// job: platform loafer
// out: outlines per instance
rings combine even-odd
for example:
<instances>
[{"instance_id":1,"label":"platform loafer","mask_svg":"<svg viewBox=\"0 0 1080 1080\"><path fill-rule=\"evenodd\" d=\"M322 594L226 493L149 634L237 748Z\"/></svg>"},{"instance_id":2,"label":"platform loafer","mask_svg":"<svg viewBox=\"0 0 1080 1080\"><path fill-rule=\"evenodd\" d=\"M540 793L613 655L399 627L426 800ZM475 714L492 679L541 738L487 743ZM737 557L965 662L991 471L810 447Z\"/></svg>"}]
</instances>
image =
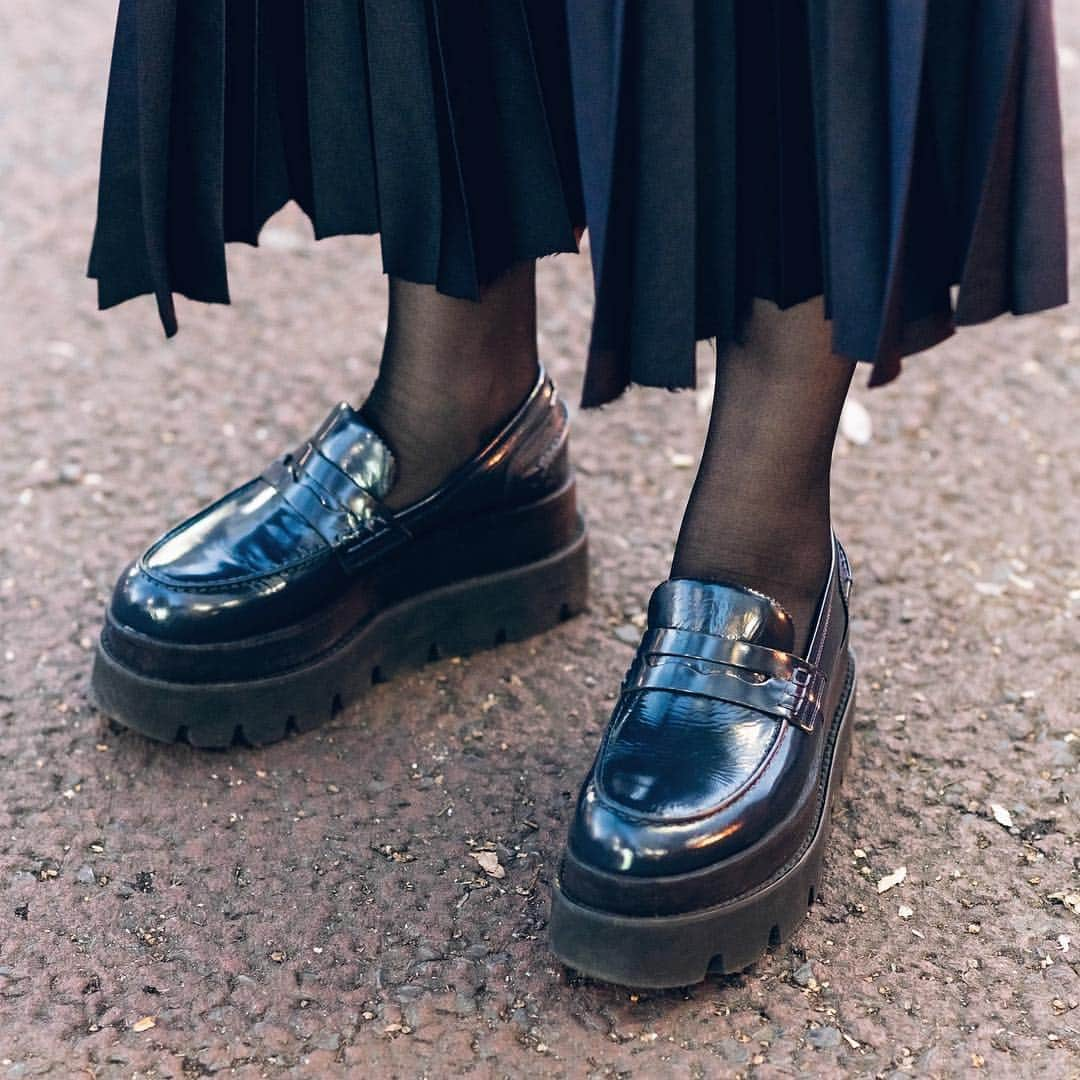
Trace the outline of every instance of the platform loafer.
<instances>
[{"instance_id":1,"label":"platform loafer","mask_svg":"<svg viewBox=\"0 0 1080 1080\"><path fill-rule=\"evenodd\" d=\"M240 741L261 745L315 726L375 683L439 657L466 654L538 633L583 610L587 603L587 543L568 456L566 408L543 372L526 400L491 442L429 495L404 509L390 510L383 501L394 484L395 462L388 444L347 403L338 405L309 441L252 480L165 534L121 574L107 611L92 673L92 691L102 712L155 739L219 748Z\"/></svg>"},{"instance_id":2,"label":"platform loafer","mask_svg":"<svg viewBox=\"0 0 1080 1080\"><path fill-rule=\"evenodd\" d=\"M807 914L818 887L832 810L849 753L855 701L855 662L848 645L849 561L834 539L832 565L815 617L806 656L793 655L794 631L789 616L775 600L747 588L685 579L666 580L652 594L646 629L591 770L582 787L553 892L549 939L555 955L579 972L623 985L660 988L694 984L710 974L742 970L795 931Z\"/></svg>"}]
</instances>

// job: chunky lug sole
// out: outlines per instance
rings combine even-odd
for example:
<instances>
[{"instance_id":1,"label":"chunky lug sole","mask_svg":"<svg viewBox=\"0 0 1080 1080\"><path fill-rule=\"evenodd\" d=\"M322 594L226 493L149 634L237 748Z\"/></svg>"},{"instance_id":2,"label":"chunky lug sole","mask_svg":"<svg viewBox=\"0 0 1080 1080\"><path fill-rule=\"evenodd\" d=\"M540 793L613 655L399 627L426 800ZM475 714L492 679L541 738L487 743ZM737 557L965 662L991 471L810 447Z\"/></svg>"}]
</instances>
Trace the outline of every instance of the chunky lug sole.
<instances>
[{"instance_id":1,"label":"chunky lug sole","mask_svg":"<svg viewBox=\"0 0 1080 1080\"><path fill-rule=\"evenodd\" d=\"M467 655L541 633L586 610L588 599L588 555L584 521L578 516L578 533L570 544L539 560L436 588L383 610L321 656L299 667L270 677L233 682L183 683L145 677L116 661L99 641L91 683L99 709L122 724L156 740L216 749L238 744L263 745L318 726L373 685L443 657Z\"/></svg>"},{"instance_id":2,"label":"chunky lug sole","mask_svg":"<svg viewBox=\"0 0 1080 1080\"><path fill-rule=\"evenodd\" d=\"M640 988L670 988L696 984L711 974L729 974L745 969L778 944L792 936L804 920L817 894L831 822L832 809L840 789L850 750L855 701L855 661L850 658L845 687L828 735L820 776L816 825L798 855L771 879L747 893L713 907L669 916L630 916L611 913L578 904L564 893L558 881L554 887L549 930L551 949L560 960L578 972L608 982Z\"/></svg>"}]
</instances>

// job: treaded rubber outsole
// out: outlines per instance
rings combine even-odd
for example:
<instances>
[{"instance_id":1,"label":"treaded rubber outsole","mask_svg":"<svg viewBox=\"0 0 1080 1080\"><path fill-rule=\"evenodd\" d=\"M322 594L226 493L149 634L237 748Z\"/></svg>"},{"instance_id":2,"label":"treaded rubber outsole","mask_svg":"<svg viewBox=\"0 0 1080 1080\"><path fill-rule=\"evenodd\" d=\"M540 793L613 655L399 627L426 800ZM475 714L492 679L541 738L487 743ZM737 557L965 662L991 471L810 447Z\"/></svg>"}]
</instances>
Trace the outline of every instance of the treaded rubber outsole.
<instances>
[{"instance_id":1,"label":"treaded rubber outsole","mask_svg":"<svg viewBox=\"0 0 1080 1080\"><path fill-rule=\"evenodd\" d=\"M586 610L588 602L588 553L584 522L578 517L579 531L572 544L538 561L484 576L475 577L424 593L383 611L322 656L301 667L272 677L227 683L197 684L172 682L141 676L116 660L99 639L91 680L91 691L100 710L123 725L160 742L185 742L201 748L225 748L236 744L266 745L293 733L312 730L375 685L444 657L467 655L539 634Z\"/></svg>"},{"instance_id":2,"label":"treaded rubber outsole","mask_svg":"<svg viewBox=\"0 0 1080 1080\"><path fill-rule=\"evenodd\" d=\"M713 907L672 916L627 916L580 905L564 894L557 879L553 892L549 930L550 948L561 961L581 974L624 986L658 989L686 986L701 982L710 974L728 974L744 970L768 951L791 937L803 923L817 894L831 822L832 809L840 790L850 750L856 693L855 659L850 657L844 691L829 731L819 786L817 823L800 853L774 877L752 891Z\"/></svg>"}]
</instances>

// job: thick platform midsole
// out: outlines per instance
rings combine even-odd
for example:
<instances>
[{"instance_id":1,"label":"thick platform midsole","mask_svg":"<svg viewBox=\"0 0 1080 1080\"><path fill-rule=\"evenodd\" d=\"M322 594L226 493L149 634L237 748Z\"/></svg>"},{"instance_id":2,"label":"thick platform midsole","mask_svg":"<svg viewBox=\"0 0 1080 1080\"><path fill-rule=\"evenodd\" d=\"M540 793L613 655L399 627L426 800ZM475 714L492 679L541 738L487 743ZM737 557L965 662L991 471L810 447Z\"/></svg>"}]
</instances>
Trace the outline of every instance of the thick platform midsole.
<instances>
[{"instance_id":1,"label":"thick platform midsole","mask_svg":"<svg viewBox=\"0 0 1080 1080\"><path fill-rule=\"evenodd\" d=\"M323 655L297 668L265 678L200 684L149 678L130 671L99 646L92 681L97 704L110 716L153 737L171 739L181 735L201 745L227 745L237 735L256 743L281 737L290 725L302 730L314 725L373 684L442 656L462 655L536 634L585 609L588 601L588 559L584 523L580 523L577 537L562 549L532 563L461 581L415 596L379 613Z\"/></svg>"},{"instance_id":2,"label":"thick platform midsole","mask_svg":"<svg viewBox=\"0 0 1080 1080\"><path fill-rule=\"evenodd\" d=\"M369 566L347 576L333 563L314 578L291 582L283 591L270 593L257 601L263 623L275 627L229 638L202 633L203 640L189 642L140 633L108 616L101 640L105 652L120 665L141 676L168 682L203 684L269 678L312 663L382 612L411 599L456 583L534 563L572 544L582 528L572 477L561 488L527 505L468 518L429 532L375 558ZM307 616L274 614L274 608L288 597L292 612L308 605ZM229 618L228 593L221 596L222 618ZM209 605L219 602L217 598L206 597Z\"/></svg>"}]
</instances>

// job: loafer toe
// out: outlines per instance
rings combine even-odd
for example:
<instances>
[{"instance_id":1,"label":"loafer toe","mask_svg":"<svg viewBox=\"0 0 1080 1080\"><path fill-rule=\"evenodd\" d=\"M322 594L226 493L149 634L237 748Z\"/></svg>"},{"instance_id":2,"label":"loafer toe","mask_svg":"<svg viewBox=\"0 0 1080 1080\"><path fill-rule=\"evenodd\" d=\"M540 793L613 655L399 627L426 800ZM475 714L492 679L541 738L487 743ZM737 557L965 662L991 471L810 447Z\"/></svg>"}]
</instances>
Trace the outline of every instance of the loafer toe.
<instances>
[{"instance_id":1,"label":"loafer toe","mask_svg":"<svg viewBox=\"0 0 1080 1080\"><path fill-rule=\"evenodd\" d=\"M116 625L145 636L168 641L183 640L190 635L191 611L195 598L192 593L172 588L146 573L139 559L125 568L116 583L108 610L109 620Z\"/></svg>"},{"instance_id":2,"label":"loafer toe","mask_svg":"<svg viewBox=\"0 0 1080 1080\"><path fill-rule=\"evenodd\" d=\"M234 640L255 632L270 633L284 620L297 618L299 604L310 602L316 591L310 587L318 563L325 561L330 549L320 535L262 479L255 479L232 492L161 537L137 560L128 566L117 581L108 610L108 624L167 645L202 644ZM291 589L288 604L282 604L280 594L286 581L305 587Z\"/></svg>"},{"instance_id":3,"label":"loafer toe","mask_svg":"<svg viewBox=\"0 0 1080 1080\"><path fill-rule=\"evenodd\" d=\"M582 789L568 844L578 858L607 872L640 875L682 874L747 846L760 834L761 821L740 811L740 795L752 782L780 734L781 723L736 705L704 701L690 696L657 691L628 697L620 704L592 774Z\"/></svg>"}]
</instances>

